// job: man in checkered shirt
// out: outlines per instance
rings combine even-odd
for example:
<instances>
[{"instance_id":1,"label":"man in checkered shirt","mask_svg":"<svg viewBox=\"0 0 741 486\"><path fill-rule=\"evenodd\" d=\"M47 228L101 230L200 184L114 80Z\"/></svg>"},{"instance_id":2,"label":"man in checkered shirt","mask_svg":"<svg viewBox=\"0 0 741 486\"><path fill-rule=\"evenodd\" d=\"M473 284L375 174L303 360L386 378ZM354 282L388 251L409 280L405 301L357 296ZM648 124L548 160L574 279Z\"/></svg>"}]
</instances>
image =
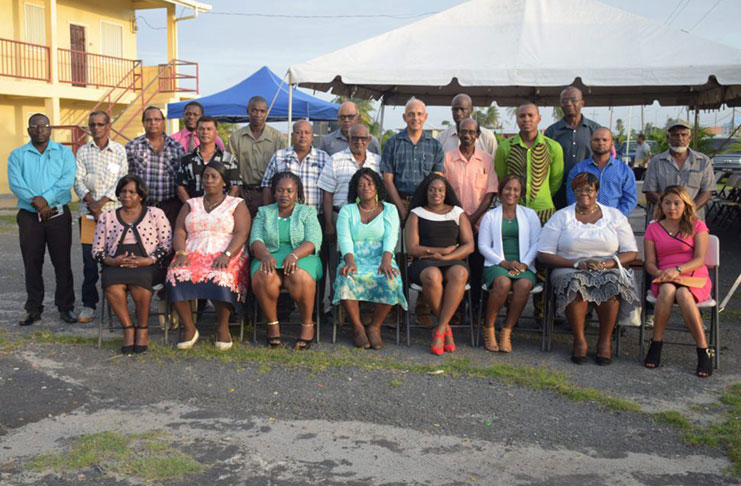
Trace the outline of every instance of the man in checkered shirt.
<instances>
[{"instance_id":1,"label":"man in checkered shirt","mask_svg":"<svg viewBox=\"0 0 741 486\"><path fill-rule=\"evenodd\" d=\"M313 127L307 120L299 120L294 124L292 134L292 146L277 151L273 156L266 170L261 184L263 195L263 205L271 204L273 200L271 189L271 180L274 175L281 172L289 171L299 176L302 182L305 199L304 204L315 207L319 214L322 210L322 192L318 184L319 177L329 158L327 153L312 146L313 138Z\"/></svg>"},{"instance_id":2,"label":"man in checkered shirt","mask_svg":"<svg viewBox=\"0 0 741 486\"><path fill-rule=\"evenodd\" d=\"M74 183L74 189L82 203L80 207L80 221L90 216L97 220L103 211L120 207L120 203L115 192L118 181L128 172L128 163L124 146L110 139L110 119L108 113L96 110L89 115L88 125L92 140L79 148L76 157L76 173ZM93 320L99 297L96 284L98 280L99 271L97 262L92 258L92 243L82 243L83 265L82 301L84 306L78 317L79 322L89 322Z\"/></svg>"},{"instance_id":3,"label":"man in checkered shirt","mask_svg":"<svg viewBox=\"0 0 741 486\"><path fill-rule=\"evenodd\" d=\"M176 177L180 164L180 160L185 154L183 146L178 142L164 133L165 118L161 110L154 106L149 106L144 111L142 117L145 133L126 144L126 151L129 164L129 173L141 177L144 181L149 191L149 195L146 202L148 205L157 207L163 210L173 228L180 209L181 203L176 194Z\"/></svg>"}]
</instances>

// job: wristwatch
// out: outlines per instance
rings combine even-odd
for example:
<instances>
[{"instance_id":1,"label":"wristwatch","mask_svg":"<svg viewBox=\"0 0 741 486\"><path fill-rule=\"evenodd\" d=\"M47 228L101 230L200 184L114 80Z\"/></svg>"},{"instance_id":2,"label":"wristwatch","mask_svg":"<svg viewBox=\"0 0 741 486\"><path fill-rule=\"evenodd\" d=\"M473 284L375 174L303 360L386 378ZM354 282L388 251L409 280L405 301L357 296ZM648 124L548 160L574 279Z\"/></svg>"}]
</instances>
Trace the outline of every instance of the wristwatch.
<instances>
[{"instance_id":1,"label":"wristwatch","mask_svg":"<svg viewBox=\"0 0 741 486\"><path fill-rule=\"evenodd\" d=\"M677 265L675 268L681 275L682 271L681 266Z\"/></svg>"},{"instance_id":2,"label":"wristwatch","mask_svg":"<svg viewBox=\"0 0 741 486\"><path fill-rule=\"evenodd\" d=\"M232 255L232 253L230 251L226 250L222 252L224 253L223 254L227 256L229 259Z\"/></svg>"},{"instance_id":3,"label":"wristwatch","mask_svg":"<svg viewBox=\"0 0 741 486\"><path fill-rule=\"evenodd\" d=\"M573 265L573 268L578 269L581 262L582 261L577 260Z\"/></svg>"}]
</instances>

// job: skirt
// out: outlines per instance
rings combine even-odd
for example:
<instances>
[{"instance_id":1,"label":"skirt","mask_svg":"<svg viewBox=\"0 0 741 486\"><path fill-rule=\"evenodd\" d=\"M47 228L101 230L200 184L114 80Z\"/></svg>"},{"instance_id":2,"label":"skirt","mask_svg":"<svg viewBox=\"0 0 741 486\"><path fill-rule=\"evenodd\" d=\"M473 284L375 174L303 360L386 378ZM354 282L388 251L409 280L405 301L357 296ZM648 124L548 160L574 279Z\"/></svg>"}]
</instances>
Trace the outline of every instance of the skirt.
<instances>
[{"instance_id":1,"label":"skirt","mask_svg":"<svg viewBox=\"0 0 741 486\"><path fill-rule=\"evenodd\" d=\"M144 288L153 292L154 285L161 284L164 280L165 274L165 270L156 264L147 266L135 268L129 268L115 267L103 265L101 276L101 284L104 289L112 285L132 285ZM115 257L128 252L138 256L145 256L141 251L138 244L121 244L117 249Z\"/></svg>"},{"instance_id":2,"label":"skirt","mask_svg":"<svg viewBox=\"0 0 741 486\"><path fill-rule=\"evenodd\" d=\"M531 271L527 270L515 276L510 275L508 271L503 267L499 265L494 265L490 266L485 266L483 271L482 280L486 284L488 289L490 290L495 279L501 276L505 276L512 280L523 279L523 278L529 280L534 287L537 283L535 274Z\"/></svg>"},{"instance_id":3,"label":"skirt","mask_svg":"<svg viewBox=\"0 0 741 486\"><path fill-rule=\"evenodd\" d=\"M444 274L444 270L455 265L460 265L466 268L470 276L470 269L467 263L462 260L442 261L427 259L417 259L408 268L408 278L410 283L414 283L418 285L422 285L421 280L421 273L426 269L430 267L438 267Z\"/></svg>"},{"instance_id":4,"label":"skirt","mask_svg":"<svg viewBox=\"0 0 741 486\"><path fill-rule=\"evenodd\" d=\"M570 268L557 268L551 272L551 282L556 302L556 314L563 315L567 305L574 301L578 293L583 300L598 305L618 296L623 302L634 305L638 305L640 300L636 292L637 286L632 270L627 270L630 279L621 278L619 271L615 269L610 269L595 271L578 270Z\"/></svg>"}]
</instances>

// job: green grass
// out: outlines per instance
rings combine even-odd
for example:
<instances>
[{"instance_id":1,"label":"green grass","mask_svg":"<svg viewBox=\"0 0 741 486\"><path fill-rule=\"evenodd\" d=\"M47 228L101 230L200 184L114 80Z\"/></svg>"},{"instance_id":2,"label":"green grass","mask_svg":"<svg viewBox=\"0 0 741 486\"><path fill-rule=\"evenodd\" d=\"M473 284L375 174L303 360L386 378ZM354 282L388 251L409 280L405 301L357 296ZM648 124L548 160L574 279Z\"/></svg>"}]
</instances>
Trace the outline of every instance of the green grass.
<instances>
[{"instance_id":1,"label":"green grass","mask_svg":"<svg viewBox=\"0 0 741 486\"><path fill-rule=\"evenodd\" d=\"M67 449L56 454L48 454L37 456L28 462L27 467L32 470L42 471L53 470L65 472L78 472L97 465L107 473L132 477L148 482L161 480L178 479L204 471L207 467L188 455L173 448L164 433L157 431L153 433L123 435L108 431L99 433L81 436L73 440Z\"/></svg>"},{"instance_id":2,"label":"green grass","mask_svg":"<svg viewBox=\"0 0 741 486\"><path fill-rule=\"evenodd\" d=\"M665 411L663 412L658 412L653 415L654 420L660 423L671 425L677 428L685 430L689 430L693 428L692 423L687 419L678 411Z\"/></svg>"},{"instance_id":3,"label":"green grass","mask_svg":"<svg viewBox=\"0 0 741 486\"><path fill-rule=\"evenodd\" d=\"M741 476L741 382L729 387L721 397L720 400L727 408L725 412L725 423L715 424L683 434L683 438L690 444L699 445L705 445L722 448L733 463L731 473L737 477Z\"/></svg>"}]
</instances>

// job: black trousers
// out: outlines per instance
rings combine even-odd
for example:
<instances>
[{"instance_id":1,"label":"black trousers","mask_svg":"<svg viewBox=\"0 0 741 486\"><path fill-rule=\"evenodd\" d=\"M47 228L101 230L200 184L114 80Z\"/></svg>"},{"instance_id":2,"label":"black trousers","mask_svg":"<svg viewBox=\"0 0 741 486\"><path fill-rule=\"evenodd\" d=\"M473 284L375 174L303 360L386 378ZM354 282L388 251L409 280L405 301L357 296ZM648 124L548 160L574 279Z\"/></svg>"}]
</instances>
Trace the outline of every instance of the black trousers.
<instances>
[{"instance_id":1,"label":"black trousers","mask_svg":"<svg viewBox=\"0 0 741 486\"><path fill-rule=\"evenodd\" d=\"M38 214L21 209L17 215L17 221L19 228L19 239L24 266L27 297L25 305L25 311L42 313L44 296L43 267L46 247L48 248L51 261L54 267L56 280L55 297L55 304L60 311L67 311L73 309L75 301L73 277L71 266L71 244L72 240L71 217L69 207L65 204L63 215L48 220L44 222L39 221Z\"/></svg>"}]
</instances>

